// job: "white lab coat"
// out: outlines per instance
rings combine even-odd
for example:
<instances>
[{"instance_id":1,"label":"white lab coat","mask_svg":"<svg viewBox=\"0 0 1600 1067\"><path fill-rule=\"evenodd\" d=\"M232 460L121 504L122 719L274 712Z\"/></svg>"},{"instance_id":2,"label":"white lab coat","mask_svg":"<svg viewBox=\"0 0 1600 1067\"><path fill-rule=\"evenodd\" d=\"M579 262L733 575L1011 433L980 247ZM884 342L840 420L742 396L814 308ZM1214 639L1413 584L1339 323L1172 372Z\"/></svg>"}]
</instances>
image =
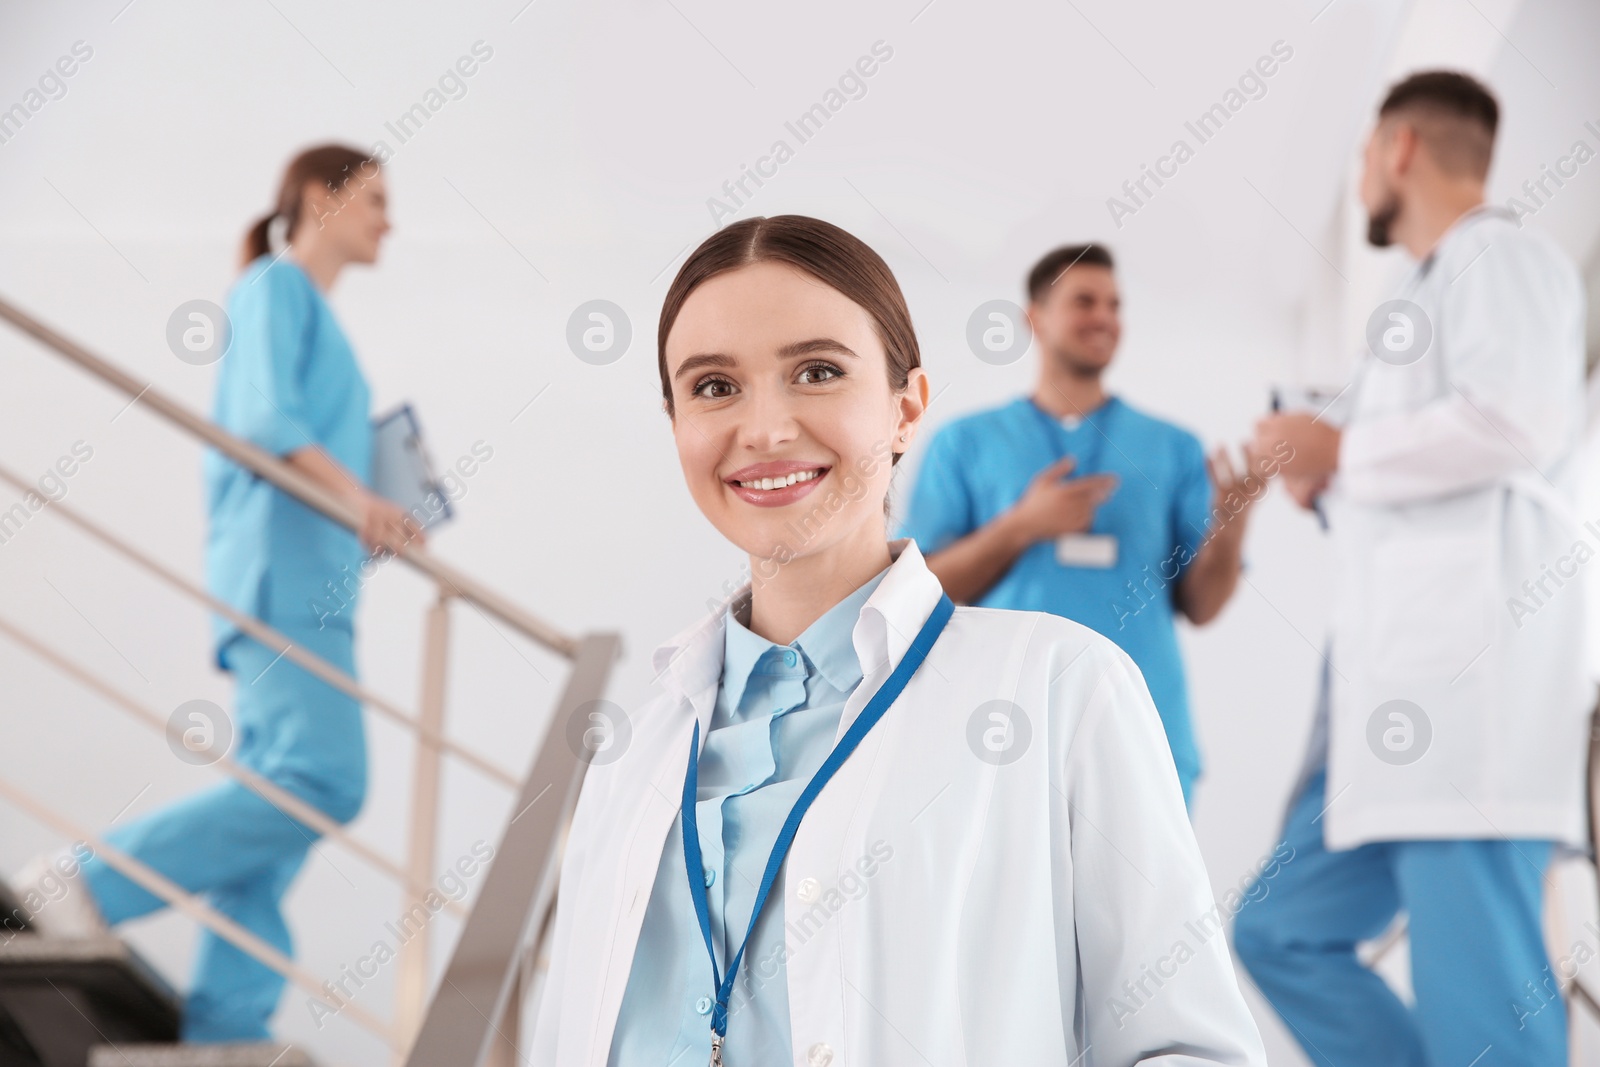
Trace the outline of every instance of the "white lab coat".
<instances>
[{"instance_id":1,"label":"white lab coat","mask_svg":"<svg viewBox=\"0 0 1600 1067\"><path fill-rule=\"evenodd\" d=\"M1594 689L1587 665L1585 576L1576 545L1600 548L1600 522L1584 528L1575 507L1584 419L1584 297L1578 274L1552 242L1486 206L1467 213L1442 237L1432 256L1411 270L1398 295L1417 304L1432 324L1433 347L1413 364L1395 366L1369 355L1329 417L1344 427L1337 472L1324 499L1342 567L1332 626L1326 844L1336 850L1383 839L1534 837L1581 845L1585 838L1584 768ZM1428 725L1411 723L1415 762L1391 761L1408 743L1405 722L1374 712L1397 698L1420 707ZM1545 576L1547 566L1566 574L1535 598L1522 585Z\"/></svg>"},{"instance_id":2,"label":"white lab coat","mask_svg":"<svg viewBox=\"0 0 1600 1067\"><path fill-rule=\"evenodd\" d=\"M990 1064L1131 1065L1265 1064L1260 1038L1237 985L1222 925L1232 912L1214 901L1157 714L1138 669L1112 642L1070 620L1042 613L960 606L901 696L819 795L800 827L770 902L784 905L793 1062L807 1067ZM550 967L537 1012L530 1061L536 1067L604 1066L651 889L679 805L694 721L705 737L720 681L724 620L720 609L654 651L663 691L632 716L632 742L622 759L590 768L579 798L561 872ZM838 729L841 736L900 659L942 592L910 538L889 544L895 563L864 606L852 633L864 680L846 703ZM1012 720L1013 763L980 760L990 701L1015 701L1029 725Z\"/></svg>"}]
</instances>

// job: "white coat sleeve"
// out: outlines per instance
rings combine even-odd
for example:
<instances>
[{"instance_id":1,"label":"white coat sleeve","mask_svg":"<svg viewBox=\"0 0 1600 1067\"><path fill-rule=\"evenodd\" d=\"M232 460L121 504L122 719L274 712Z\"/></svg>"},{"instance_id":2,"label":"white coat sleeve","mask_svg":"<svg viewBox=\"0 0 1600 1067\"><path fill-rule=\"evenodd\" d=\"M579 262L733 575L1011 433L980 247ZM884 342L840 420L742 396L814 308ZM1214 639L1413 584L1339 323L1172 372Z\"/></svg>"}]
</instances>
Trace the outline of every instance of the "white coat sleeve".
<instances>
[{"instance_id":1,"label":"white coat sleeve","mask_svg":"<svg viewBox=\"0 0 1600 1067\"><path fill-rule=\"evenodd\" d=\"M1344 429L1338 461L1338 488L1352 501L1375 505L1398 505L1486 487L1518 471L1535 472L1559 457L1572 435L1573 389L1582 387L1582 354L1573 323L1581 332L1582 294L1569 267L1537 243L1502 232L1481 249L1466 249L1467 260L1435 263L1434 269L1457 272L1444 288L1433 348L1423 359L1444 359L1445 394L1414 410L1359 422Z\"/></svg>"},{"instance_id":2,"label":"white coat sleeve","mask_svg":"<svg viewBox=\"0 0 1600 1067\"><path fill-rule=\"evenodd\" d=\"M1075 670L1061 669L1050 700L1082 702L1086 684L1093 689L1060 769L1061 787L1052 791L1058 815L1065 818L1071 845L1059 877L1070 880L1081 992L1081 1026L1088 1062L1107 1067L1194 1067L1225 1064L1240 1067L1264 1067L1266 1061L1259 1033L1240 991L1227 941L1228 912L1217 905L1186 811L1166 736L1145 682L1131 659L1111 642L1099 639Z\"/></svg>"}]
</instances>

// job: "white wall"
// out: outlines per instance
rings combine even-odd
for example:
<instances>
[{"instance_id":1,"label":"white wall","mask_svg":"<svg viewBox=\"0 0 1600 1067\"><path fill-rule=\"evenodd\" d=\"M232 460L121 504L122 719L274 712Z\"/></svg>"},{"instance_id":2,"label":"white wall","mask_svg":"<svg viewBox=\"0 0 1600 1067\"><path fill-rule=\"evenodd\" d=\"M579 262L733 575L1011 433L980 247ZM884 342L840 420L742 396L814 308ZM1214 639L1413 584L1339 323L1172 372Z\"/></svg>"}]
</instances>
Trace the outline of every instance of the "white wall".
<instances>
[{"instance_id":1,"label":"white wall","mask_svg":"<svg viewBox=\"0 0 1600 1067\"><path fill-rule=\"evenodd\" d=\"M1032 260L1060 242L1105 239L1118 252L1127 316L1113 386L1135 403L1192 427L1208 444L1241 441L1274 383L1338 383L1353 314L1330 267L1373 255L1350 245L1344 183L1400 38L1426 41L1426 59L1482 69L1502 92L1514 186L1600 118L1600 95L1586 51L1597 21L1581 0L1404 9L1370 0L1160 6L822 2L788 16L718 0L578 5L549 0L434 5L205 4L114 0L83 6L0 10L0 108L81 39L94 55L0 151L0 292L197 410L208 406L213 371L180 363L164 346L166 316L184 300L224 296L243 226L267 208L282 162L313 140L387 141L394 230L378 268L342 277L333 298L382 405L417 401L438 458L450 461L481 439L495 448L435 550L569 631L621 629L628 653L612 696L627 708L644 700L649 650L680 628L742 565L684 492L654 376L654 315L677 262L714 227L706 201L777 138L879 39L894 55L739 214L809 212L850 228L886 256L909 295L934 387L953 386L930 414L935 424L1029 388L1035 362L990 368L965 349L965 319L985 299L1017 298ZM1197 827L1218 891L1239 882L1271 844L1307 729L1332 561L1313 524L1275 494L1255 514L1247 584L1217 624L1183 635L1208 774L1198 793ZM33 478L80 438L95 449L66 500L196 579L205 530L196 446L9 330L0 334L0 463ZM196 696L228 704L228 682L211 670L204 614L43 513L0 550L0 608L163 713ZM216 779L174 761L161 739L1 640L5 738L0 773L92 827L138 815ZM562 678L560 663L459 610L450 694L452 734L518 768L524 763ZM398 896L348 851L319 848L289 898L303 963L326 978L370 950ZM367 588L359 660L370 685L412 704L425 585L396 566ZM1279 39L1295 50L1266 88L1120 228L1105 205ZM393 853L402 846L411 750L401 733L371 717L374 791L356 832ZM591 368L566 350L565 321L577 304L599 296L627 309L635 341L619 363ZM502 792L451 772L441 862L496 834L508 811ZM378 1046L341 1019L316 1032L301 994L289 992L277 1022L333 1063L379 1063ZM480 39L494 55L408 144L384 130ZM1599 222L1593 164L1538 219L1585 259ZM188 979L193 928L165 916L137 925L130 934L180 985ZM0 867L60 840L9 807L0 813ZM1301 1063L1280 1025L1261 1012L1274 1063ZM388 1013L392 968L359 992L362 1006Z\"/></svg>"}]
</instances>

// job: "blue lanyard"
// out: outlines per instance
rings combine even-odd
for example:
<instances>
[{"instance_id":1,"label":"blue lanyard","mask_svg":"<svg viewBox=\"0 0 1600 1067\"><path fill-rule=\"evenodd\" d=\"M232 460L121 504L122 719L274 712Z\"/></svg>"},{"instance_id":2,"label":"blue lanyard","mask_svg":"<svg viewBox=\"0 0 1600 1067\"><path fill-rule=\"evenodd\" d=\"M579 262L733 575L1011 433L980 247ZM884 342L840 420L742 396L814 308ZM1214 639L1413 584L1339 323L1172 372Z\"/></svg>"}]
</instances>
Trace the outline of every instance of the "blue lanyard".
<instances>
[{"instance_id":1,"label":"blue lanyard","mask_svg":"<svg viewBox=\"0 0 1600 1067\"><path fill-rule=\"evenodd\" d=\"M1102 473L1101 460L1113 409L1118 402L1114 396L1110 396L1090 415L1082 417L1080 427L1087 425L1095 431L1083 456L1072 472L1074 476ZM1061 434L1066 431L1058 418L1043 410L1033 398L1029 397L1026 402L1047 428L1048 441L1058 461L1068 454L1060 445Z\"/></svg>"},{"instance_id":2,"label":"blue lanyard","mask_svg":"<svg viewBox=\"0 0 1600 1067\"><path fill-rule=\"evenodd\" d=\"M713 1031L711 1064L721 1064L720 1051L727 1027L727 1010L738 969L756 923L802 819L814 799L902 691L939 636L955 608L950 598L944 593L897 666L842 737L795 802L776 839L755 898L747 931L725 977L719 973L712 937L696 815L700 723L695 722L683 793L681 813L686 871L695 910L710 958L717 994L710 1025Z\"/></svg>"}]
</instances>

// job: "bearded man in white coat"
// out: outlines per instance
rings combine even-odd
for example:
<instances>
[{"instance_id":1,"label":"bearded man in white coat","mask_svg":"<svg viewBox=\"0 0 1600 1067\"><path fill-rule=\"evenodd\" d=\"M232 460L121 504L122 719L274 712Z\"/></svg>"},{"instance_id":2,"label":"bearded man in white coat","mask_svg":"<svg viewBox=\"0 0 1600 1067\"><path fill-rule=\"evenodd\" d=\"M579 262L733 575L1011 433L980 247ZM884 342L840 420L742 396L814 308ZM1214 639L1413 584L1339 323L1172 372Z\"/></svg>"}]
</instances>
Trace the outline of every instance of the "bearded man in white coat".
<instances>
[{"instance_id":1,"label":"bearded man in white coat","mask_svg":"<svg viewBox=\"0 0 1600 1067\"><path fill-rule=\"evenodd\" d=\"M1271 894L1240 914L1234 931L1237 954L1314 1063L1333 1065L1565 1065L1566 1017L1542 939L1543 882L1554 850L1585 845L1584 758L1594 687L1586 666L1583 569L1600 538L1600 524L1584 527L1575 506L1584 418L1584 296L1578 273L1553 242L1483 201L1499 106L1483 85L1459 73L1414 74L1390 90L1368 143L1360 192L1374 246L1401 245L1415 261L1400 290L1372 313L1365 361L1338 400L1321 415L1278 414L1257 424L1257 448L1288 442L1295 455L1280 468L1295 500L1323 508L1342 563L1317 724L1283 830L1297 857L1276 875ZM1408 917L1414 1008L1356 958L1356 942L1378 936L1402 910Z\"/></svg>"}]
</instances>

